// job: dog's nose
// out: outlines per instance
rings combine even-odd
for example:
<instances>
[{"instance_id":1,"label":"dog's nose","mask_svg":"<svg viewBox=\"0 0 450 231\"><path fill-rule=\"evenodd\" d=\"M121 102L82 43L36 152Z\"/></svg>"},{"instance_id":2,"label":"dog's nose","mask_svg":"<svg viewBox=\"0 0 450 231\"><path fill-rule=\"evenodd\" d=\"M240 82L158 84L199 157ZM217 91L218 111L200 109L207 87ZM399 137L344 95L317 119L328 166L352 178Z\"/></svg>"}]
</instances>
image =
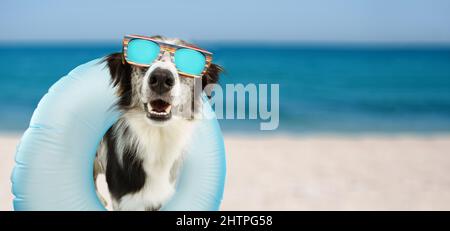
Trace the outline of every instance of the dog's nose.
<instances>
[{"instance_id":1,"label":"dog's nose","mask_svg":"<svg viewBox=\"0 0 450 231\"><path fill-rule=\"evenodd\" d=\"M150 75L149 82L150 89L160 94L164 93L170 90L173 86L175 82L174 76L173 75L169 70L160 68L156 68Z\"/></svg>"}]
</instances>

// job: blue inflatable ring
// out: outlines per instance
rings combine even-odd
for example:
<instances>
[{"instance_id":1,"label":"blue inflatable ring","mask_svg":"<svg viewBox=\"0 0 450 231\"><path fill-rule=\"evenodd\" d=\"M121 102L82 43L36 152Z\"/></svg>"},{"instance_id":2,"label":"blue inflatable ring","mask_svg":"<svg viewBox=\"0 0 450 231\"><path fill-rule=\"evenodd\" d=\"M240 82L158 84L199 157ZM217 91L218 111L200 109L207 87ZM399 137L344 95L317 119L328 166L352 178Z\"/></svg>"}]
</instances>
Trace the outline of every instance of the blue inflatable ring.
<instances>
[{"instance_id":1,"label":"blue inflatable ring","mask_svg":"<svg viewBox=\"0 0 450 231\"><path fill-rule=\"evenodd\" d=\"M110 75L108 69L101 60L97 59L77 67L64 77L55 83L41 100L31 119L29 127L24 134L17 148L16 159L16 164L11 178L15 210L106 210L96 196L93 178L93 164L97 147L101 139L106 132L116 121L121 114L113 106L117 99L114 89L110 83ZM222 199L225 179L225 155L223 139L218 122L214 119L204 119L198 122L195 137L190 143L179 178L174 196L163 206L162 210L218 210ZM213 112L207 101L203 98L203 112L209 114L208 118L212 118Z\"/></svg>"}]
</instances>

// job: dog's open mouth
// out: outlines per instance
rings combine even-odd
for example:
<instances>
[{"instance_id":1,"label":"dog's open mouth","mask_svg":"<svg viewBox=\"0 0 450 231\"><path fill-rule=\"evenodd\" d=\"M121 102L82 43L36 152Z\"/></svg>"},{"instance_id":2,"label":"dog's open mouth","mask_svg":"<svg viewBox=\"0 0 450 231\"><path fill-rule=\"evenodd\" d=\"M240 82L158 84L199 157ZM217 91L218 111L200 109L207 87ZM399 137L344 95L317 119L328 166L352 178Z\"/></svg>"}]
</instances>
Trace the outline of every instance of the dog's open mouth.
<instances>
[{"instance_id":1,"label":"dog's open mouth","mask_svg":"<svg viewBox=\"0 0 450 231\"><path fill-rule=\"evenodd\" d=\"M171 111L172 105L166 101L162 100L158 99L160 100L154 100L149 103L144 104L145 109L147 113L147 117L150 119L158 121L165 121L171 118Z\"/></svg>"}]
</instances>

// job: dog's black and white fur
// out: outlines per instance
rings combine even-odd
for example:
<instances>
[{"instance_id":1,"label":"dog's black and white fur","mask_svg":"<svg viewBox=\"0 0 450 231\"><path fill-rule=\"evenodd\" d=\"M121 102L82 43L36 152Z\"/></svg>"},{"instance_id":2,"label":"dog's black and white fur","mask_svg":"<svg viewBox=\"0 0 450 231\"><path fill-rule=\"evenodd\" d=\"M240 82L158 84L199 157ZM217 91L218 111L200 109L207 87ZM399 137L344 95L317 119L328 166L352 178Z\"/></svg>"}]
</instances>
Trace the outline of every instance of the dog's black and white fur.
<instances>
[{"instance_id":1,"label":"dog's black and white fur","mask_svg":"<svg viewBox=\"0 0 450 231\"><path fill-rule=\"evenodd\" d=\"M122 112L122 116L107 132L103 138L98 149L94 169L94 181L99 173L105 173L114 211L115 210L157 210L173 195L178 170L181 165L183 152L188 140L192 135L192 126L196 119L194 108L202 103L200 93L194 93L195 84L201 84L203 90L207 84L217 83L221 67L212 63L201 80L190 78L180 77L168 53L165 53L148 68L122 63L122 53L114 53L105 58L111 77L119 99L117 106ZM169 39L159 36L153 37L167 43L180 44L186 44L183 40L175 39ZM98 194L102 202L106 203L102 197Z\"/></svg>"}]
</instances>

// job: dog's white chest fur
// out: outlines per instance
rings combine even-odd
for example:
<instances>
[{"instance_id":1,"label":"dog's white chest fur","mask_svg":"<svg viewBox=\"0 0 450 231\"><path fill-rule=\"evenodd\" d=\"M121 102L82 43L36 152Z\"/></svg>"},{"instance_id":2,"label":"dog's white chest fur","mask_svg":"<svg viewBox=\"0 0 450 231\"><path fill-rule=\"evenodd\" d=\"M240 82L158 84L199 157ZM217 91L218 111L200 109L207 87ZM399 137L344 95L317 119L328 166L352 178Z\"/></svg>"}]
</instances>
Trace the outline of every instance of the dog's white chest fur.
<instances>
[{"instance_id":1,"label":"dog's white chest fur","mask_svg":"<svg viewBox=\"0 0 450 231\"><path fill-rule=\"evenodd\" d=\"M124 125L131 129L129 137L121 137L127 140L131 140L137 151L138 158L143 160L142 166L146 174L146 179L143 188L137 192L125 195L118 201L113 201L113 206L115 210L144 210L148 208L156 208L160 206L172 196L175 190L175 181L171 181L171 170L175 163L180 160L191 130L192 122L174 119L165 127L149 126L147 119L140 114L135 114L131 112L124 115L126 119L122 121ZM118 145L118 149L123 148Z\"/></svg>"},{"instance_id":2,"label":"dog's white chest fur","mask_svg":"<svg viewBox=\"0 0 450 231\"><path fill-rule=\"evenodd\" d=\"M160 206L165 202L173 195L174 191L174 184L165 179L169 179L169 170L152 168L152 172L147 175L145 186L141 190L137 192L132 194L128 194L122 197L118 203L114 206L116 210L143 211L149 208L156 208Z\"/></svg>"},{"instance_id":3,"label":"dog's white chest fur","mask_svg":"<svg viewBox=\"0 0 450 231\"><path fill-rule=\"evenodd\" d=\"M143 188L139 191L135 193L123 196L117 204L116 210L144 211L148 208L156 208L160 206L170 198L173 194L175 190L174 183L169 182L170 174L170 168L163 166L163 167L153 164L144 163L144 169L147 174L146 182Z\"/></svg>"}]
</instances>

